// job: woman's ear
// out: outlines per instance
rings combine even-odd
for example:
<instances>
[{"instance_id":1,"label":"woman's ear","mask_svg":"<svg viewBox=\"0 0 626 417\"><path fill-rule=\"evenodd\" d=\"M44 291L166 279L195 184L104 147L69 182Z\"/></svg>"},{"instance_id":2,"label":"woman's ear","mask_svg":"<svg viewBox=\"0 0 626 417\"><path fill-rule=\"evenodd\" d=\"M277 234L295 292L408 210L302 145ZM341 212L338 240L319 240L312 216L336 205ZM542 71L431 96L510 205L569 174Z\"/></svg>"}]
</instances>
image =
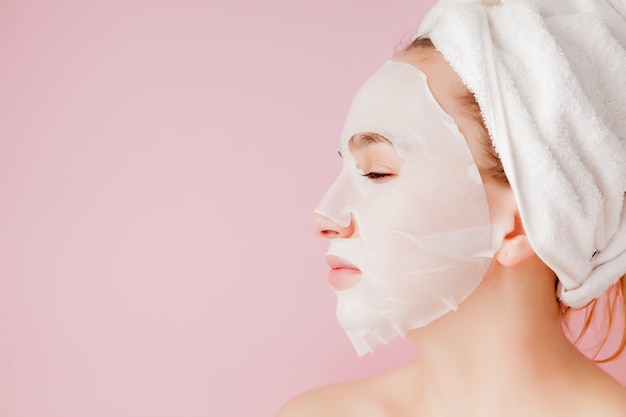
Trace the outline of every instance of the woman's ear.
<instances>
[{"instance_id":1,"label":"woman's ear","mask_svg":"<svg viewBox=\"0 0 626 417\"><path fill-rule=\"evenodd\" d=\"M497 261L502 265L508 267L513 267L535 255L535 252L530 243L526 235L518 212L515 213L514 228L505 236L501 246L494 256Z\"/></svg>"}]
</instances>

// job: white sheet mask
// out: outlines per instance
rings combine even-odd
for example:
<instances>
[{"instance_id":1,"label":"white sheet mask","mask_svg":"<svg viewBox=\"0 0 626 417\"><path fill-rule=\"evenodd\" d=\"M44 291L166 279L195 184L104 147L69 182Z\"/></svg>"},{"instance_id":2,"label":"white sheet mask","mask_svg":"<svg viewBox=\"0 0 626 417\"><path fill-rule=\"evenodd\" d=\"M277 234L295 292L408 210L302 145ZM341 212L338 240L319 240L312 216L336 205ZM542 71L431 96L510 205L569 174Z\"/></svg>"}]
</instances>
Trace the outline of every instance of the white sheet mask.
<instances>
[{"instance_id":1,"label":"white sheet mask","mask_svg":"<svg viewBox=\"0 0 626 417\"><path fill-rule=\"evenodd\" d=\"M431 94L424 74L411 64L390 61L384 64L361 88L354 99L342 132L339 149L343 159L342 170L315 211L342 226L349 226L352 216L357 236L331 239L328 254L340 257L361 269L361 280L355 286L337 293L338 301L337 312L339 321L360 355L412 329L423 327L458 306L480 283L502 238L502 233L491 225L487 201L480 175L466 141L451 117L444 112ZM370 170L350 152L349 140L359 133L373 133L383 136L391 142L402 162L397 175L383 181L371 181L360 168Z\"/></svg>"}]
</instances>

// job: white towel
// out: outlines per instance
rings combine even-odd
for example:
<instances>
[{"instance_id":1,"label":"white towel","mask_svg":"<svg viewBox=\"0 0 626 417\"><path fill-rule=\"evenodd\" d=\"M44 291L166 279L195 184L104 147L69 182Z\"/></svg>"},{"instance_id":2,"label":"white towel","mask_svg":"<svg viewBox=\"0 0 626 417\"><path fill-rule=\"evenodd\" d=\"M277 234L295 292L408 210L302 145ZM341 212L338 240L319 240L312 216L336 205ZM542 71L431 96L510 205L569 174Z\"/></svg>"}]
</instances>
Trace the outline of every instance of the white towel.
<instances>
[{"instance_id":1,"label":"white towel","mask_svg":"<svg viewBox=\"0 0 626 417\"><path fill-rule=\"evenodd\" d=\"M477 99L494 145L500 157L518 204L523 225L533 248L541 259L556 272L560 282L558 295L562 302L572 307L581 307L600 295L626 272L626 11L626 0L505 0L499 1L441 0L426 17L416 35L429 37Z\"/></svg>"}]
</instances>

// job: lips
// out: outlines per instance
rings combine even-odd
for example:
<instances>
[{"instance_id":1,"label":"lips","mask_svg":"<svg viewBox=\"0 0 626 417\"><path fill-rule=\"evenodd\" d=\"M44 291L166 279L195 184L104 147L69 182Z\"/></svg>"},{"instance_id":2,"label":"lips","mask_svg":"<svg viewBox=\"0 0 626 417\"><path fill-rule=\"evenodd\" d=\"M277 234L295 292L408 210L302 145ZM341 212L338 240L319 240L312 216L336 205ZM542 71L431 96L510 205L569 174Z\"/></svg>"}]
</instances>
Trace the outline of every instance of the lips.
<instances>
[{"instance_id":1,"label":"lips","mask_svg":"<svg viewBox=\"0 0 626 417\"><path fill-rule=\"evenodd\" d=\"M356 285L361 280L361 271L356 266L341 258L333 255L327 255L326 260L331 269L328 275L328 282L335 290L339 291L348 289Z\"/></svg>"},{"instance_id":2,"label":"lips","mask_svg":"<svg viewBox=\"0 0 626 417\"><path fill-rule=\"evenodd\" d=\"M333 269L350 269L359 271L359 268L347 261L337 256L333 255L327 255L326 257L326 261L329 266Z\"/></svg>"}]
</instances>

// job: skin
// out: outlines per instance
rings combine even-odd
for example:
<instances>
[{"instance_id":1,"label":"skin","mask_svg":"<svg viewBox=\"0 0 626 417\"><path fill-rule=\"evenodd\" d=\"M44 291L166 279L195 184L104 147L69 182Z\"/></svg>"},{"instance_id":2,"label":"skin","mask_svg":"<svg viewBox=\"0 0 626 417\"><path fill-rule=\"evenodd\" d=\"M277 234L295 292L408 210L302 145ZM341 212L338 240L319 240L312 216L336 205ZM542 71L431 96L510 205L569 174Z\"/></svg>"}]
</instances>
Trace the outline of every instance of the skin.
<instances>
[{"instance_id":1,"label":"skin","mask_svg":"<svg viewBox=\"0 0 626 417\"><path fill-rule=\"evenodd\" d=\"M408 336L420 352L419 360L392 371L355 381L327 386L302 394L288 402L279 413L278 417L348 416L361 417L473 416L480 417L523 416L614 417L626 415L626 389L579 352L566 338L561 323L561 313L555 298L554 274L535 254L526 237L512 192L507 186L485 176L484 182L493 223L504 223L506 236L481 284L458 308L423 328L410 331ZM395 60L412 64L427 75L430 89L442 108L453 117L465 137L479 167L487 163L479 142L475 140L477 124L465 115L463 107L455 98L467 91L458 77L439 53L431 48L414 48L397 55ZM345 228L323 216L314 214L313 227L316 233L325 238L350 238L358 235L358 226L354 221Z\"/></svg>"}]
</instances>

